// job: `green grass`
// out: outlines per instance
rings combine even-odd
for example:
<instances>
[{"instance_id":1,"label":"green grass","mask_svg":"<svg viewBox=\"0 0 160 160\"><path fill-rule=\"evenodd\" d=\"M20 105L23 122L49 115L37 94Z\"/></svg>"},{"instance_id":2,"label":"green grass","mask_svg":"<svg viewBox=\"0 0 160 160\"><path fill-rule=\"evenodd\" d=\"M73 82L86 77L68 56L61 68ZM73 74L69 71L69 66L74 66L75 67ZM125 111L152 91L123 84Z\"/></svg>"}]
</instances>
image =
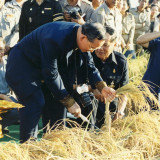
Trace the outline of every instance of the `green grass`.
<instances>
[{"instance_id":1,"label":"green grass","mask_svg":"<svg viewBox=\"0 0 160 160\"><path fill-rule=\"evenodd\" d=\"M3 143L3 142L16 141L18 144L19 142L19 130L20 126L18 125L13 125L8 127L9 131L9 133L8 134L4 134L4 137L0 139L0 142ZM40 120L39 124L39 128L40 130L38 136L38 140L40 140L40 137L41 139L43 133L42 130L42 120Z\"/></svg>"}]
</instances>

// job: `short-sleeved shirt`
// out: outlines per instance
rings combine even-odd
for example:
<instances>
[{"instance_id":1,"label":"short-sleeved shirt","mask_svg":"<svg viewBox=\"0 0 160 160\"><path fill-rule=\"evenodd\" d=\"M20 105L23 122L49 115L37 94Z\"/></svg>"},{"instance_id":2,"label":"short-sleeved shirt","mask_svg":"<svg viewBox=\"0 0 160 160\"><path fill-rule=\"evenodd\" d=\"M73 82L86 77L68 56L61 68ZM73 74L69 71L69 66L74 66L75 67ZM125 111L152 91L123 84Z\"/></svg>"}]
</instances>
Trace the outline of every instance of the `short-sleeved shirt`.
<instances>
[{"instance_id":1,"label":"short-sleeved shirt","mask_svg":"<svg viewBox=\"0 0 160 160\"><path fill-rule=\"evenodd\" d=\"M149 42L149 46L148 49L150 52L150 58L148 64L147 69L143 77L143 79L144 81L155 87L153 88L152 88L157 94L158 92L158 87L159 86L160 86L160 38L156 38L158 39L155 39ZM158 85L157 87L154 84ZM151 83L148 82L150 81Z\"/></svg>"},{"instance_id":2,"label":"short-sleeved shirt","mask_svg":"<svg viewBox=\"0 0 160 160\"><path fill-rule=\"evenodd\" d=\"M21 6L19 6L19 4L14 0L10 1L12 2L7 2L3 7L0 13L0 22L1 20L0 27L0 37L3 37L6 42L7 45L11 47L12 47L18 42L19 38L19 20L21 12Z\"/></svg>"}]
</instances>

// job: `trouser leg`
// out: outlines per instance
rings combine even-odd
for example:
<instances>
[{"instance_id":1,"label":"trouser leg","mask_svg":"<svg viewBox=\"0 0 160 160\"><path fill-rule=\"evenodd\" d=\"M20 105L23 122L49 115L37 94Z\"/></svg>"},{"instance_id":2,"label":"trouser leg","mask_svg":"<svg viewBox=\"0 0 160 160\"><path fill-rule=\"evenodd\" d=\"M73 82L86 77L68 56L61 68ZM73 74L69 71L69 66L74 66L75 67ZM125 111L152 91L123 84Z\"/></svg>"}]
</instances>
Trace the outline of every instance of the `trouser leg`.
<instances>
[{"instance_id":1,"label":"trouser leg","mask_svg":"<svg viewBox=\"0 0 160 160\"><path fill-rule=\"evenodd\" d=\"M2 129L4 129L4 128L9 126L12 125L18 121L19 121L19 113L18 109L14 108L16 109L13 109L9 111L6 113L4 113L1 115L2 119L0 122L1 126L2 124Z\"/></svg>"},{"instance_id":2,"label":"trouser leg","mask_svg":"<svg viewBox=\"0 0 160 160\"><path fill-rule=\"evenodd\" d=\"M24 108L20 109L20 139L21 143L22 143L28 140L30 137L37 138L38 130L38 124L40 117L41 114L45 103L43 94L41 90L39 90L37 91L28 97L24 99L20 98L19 101L21 104L25 106Z\"/></svg>"},{"instance_id":3,"label":"trouser leg","mask_svg":"<svg viewBox=\"0 0 160 160\"><path fill-rule=\"evenodd\" d=\"M56 121L58 124L62 122L65 116L64 114L67 112L65 112L65 108L58 100L57 101L55 97L54 99L54 96L50 91L45 85L45 83L42 88L45 99L45 107L44 107L42 116L43 126L47 126L48 124L49 128L55 129L53 128L57 127L55 125ZM45 127L44 132L46 132L46 128Z\"/></svg>"}]
</instances>

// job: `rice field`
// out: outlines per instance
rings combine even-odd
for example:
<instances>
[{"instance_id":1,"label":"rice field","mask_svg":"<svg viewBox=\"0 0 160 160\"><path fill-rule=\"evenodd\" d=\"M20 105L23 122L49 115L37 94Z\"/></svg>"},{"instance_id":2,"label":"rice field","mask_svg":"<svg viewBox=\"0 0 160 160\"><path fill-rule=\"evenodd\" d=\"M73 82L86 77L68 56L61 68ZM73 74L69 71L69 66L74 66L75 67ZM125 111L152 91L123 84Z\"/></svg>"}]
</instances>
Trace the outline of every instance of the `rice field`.
<instances>
[{"instance_id":1,"label":"rice field","mask_svg":"<svg viewBox=\"0 0 160 160\"><path fill-rule=\"evenodd\" d=\"M146 69L148 61L148 55L140 56L136 60L128 59L129 67L130 83L127 85L117 90L117 95L126 94L129 98L126 111L126 116L121 120L117 120L112 123L109 130L105 123L101 130L88 131L80 126L68 120L70 124L76 126L72 128L67 128L60 125L53 131L49 130L47 134L45 134L41 140L36 142L31 140L23 144L17 144L16 142L12 141L5 143L0 143L0 160L160 160L160 115L159 111L151 111L148 103L144 97L150 97L151 102L158 106L158 103L154 96L152 95L147 87L144 83L140 81Z\"/></svg>"}]
</instances>

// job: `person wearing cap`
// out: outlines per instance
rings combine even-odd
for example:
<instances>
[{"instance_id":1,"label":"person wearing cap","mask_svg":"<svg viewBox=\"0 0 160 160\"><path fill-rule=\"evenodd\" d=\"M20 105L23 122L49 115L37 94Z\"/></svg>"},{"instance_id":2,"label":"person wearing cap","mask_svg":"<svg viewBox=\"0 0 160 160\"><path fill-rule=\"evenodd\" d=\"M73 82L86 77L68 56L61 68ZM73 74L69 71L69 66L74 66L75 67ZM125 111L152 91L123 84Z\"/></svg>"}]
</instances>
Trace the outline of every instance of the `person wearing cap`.
<instances>
[{"instance_id":1,"label":"person wearing cap","mask_svg":"<svg viewBox=\"0 0 160 160\"><path fill-rule=\"evenodd\" d=\"M49 23L42 26L32 32L24 38L12 49L8 59L7 67L6 72L6 79L9 85L13 90L18 98L20 103L26 107L20 109L20 139L21 143L25 142L31 137L37 137L35 130L42 113L42 117L44 128L47 122L52 122L53 124L58 120L63 118L63 109L58 108L54 104L51 99L55 98L61 102L68 110L72 114L77 117L81 117L81 111L79 106L68 92L64 86L63 81L59 73L57 65L57 61L59 57L66 57L69 51L80 49L83 52L93 51L98 48L102 46L104 42L106 37L105 30L102 25L98 23L90 24L87 23L81 26L75 23L69 22L56 22L52 23ZM96 87L104 96L108 101L112 101L115 97L115 91L107 86L101 77L98 71L94 68L94 64L90 63L92 69L90 73L90 78L94 83ZM53 108L56 107L54 114L51 114L49 108ZM61 64L61 67L65 69L66 64ZM55 116L59 112L59 117ZM45 86L43 90L44 84Z\"/></svg>"},{"instance_id":2,"label":"person wearing cap","mask_svg":"<svg viewBox=\"0 0 160 160\"><path fill-rule=\"evenodd\" d=\"M61 6L60 5L58 0L27 0L23 5L21 14L19 24L19 34L20 40L25 36L40 26L49 22L59 21L63 21L64 19Z\"/></svg>"}]
</instances>

